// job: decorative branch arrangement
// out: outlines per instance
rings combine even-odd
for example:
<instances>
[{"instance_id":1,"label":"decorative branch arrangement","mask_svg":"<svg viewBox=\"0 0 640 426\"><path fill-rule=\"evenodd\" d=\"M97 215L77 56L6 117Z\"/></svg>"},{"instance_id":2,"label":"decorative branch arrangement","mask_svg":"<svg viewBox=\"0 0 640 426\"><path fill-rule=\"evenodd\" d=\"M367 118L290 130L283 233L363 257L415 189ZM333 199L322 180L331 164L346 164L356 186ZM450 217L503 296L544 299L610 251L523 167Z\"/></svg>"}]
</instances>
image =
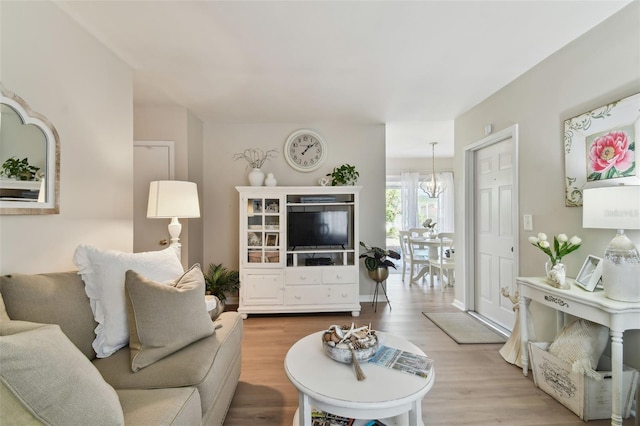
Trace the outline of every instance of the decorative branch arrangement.
<instances>
[{"instance_id":1,"label":"decorative branch arrangement","mask_svg":"<svg viewBox=\"0 0 640 426\"><path fill-rule=\"evenodd\" d=\"M261 149L257 148L250 148L245 150L241 153L237 153L233 155L234 160L243 159L247 161L248 167L253 168L261 168L266 161L272 158L275 158L278 151L275 149L265 151Z\"/></svg>"}]
</instances>

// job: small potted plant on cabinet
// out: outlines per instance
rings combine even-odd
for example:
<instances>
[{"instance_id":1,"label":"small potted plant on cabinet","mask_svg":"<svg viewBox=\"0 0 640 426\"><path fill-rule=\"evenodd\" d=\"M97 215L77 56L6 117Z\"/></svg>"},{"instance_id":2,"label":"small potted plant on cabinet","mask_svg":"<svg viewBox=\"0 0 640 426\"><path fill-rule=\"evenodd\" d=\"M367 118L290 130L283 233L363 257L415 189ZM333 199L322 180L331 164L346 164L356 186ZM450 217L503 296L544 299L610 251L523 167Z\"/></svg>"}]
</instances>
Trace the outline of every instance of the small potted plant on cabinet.
<instances>
[{"instance_id":1,"label":"small potted plant on cabinet","mask_svg":"<svg viewBox=\"0 0 640 426\"><path fill-rule=\"evenodd\" d=\"M35 180L39 168L34 166L30 165L27 158L20 160L14 156L6 160L2 165L0 169L0 176L4 176L10 179L15 178L16 180L29 181Z\"/></svg>"},{"instance_id":2,"label":"small potted plant on cabinet","mask_svg":"<svg viewBox=\"0 0 640 426\"><path fill-rule=\"evenodd\" d=\"M332 172L325 175L331 178L331 186L338 186L355 185L359 177L359 173L354 166L348 164L344 164L339 167L335 167Z\"/></svg>"}]
</instances>

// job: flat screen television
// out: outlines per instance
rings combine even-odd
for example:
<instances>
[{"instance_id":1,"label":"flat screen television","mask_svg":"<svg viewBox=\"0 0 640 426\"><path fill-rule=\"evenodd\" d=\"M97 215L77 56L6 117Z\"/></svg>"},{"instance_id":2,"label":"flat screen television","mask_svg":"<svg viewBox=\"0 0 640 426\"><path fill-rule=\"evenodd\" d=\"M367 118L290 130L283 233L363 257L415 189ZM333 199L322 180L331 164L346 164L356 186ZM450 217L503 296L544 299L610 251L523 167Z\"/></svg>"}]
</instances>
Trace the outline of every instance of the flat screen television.
<instances>
[{"instance_id":1,"label":"flat screen television","mask_svg":"<svg viewBox=\"0 0 640 426\"><path fill-rule=\"evenodd\" d=\"M308 212L288 212L288 245L294 249L297 247L302 247L343 246L348 244L349 224L349 211L326 211Z\"/></svg>"}]
</instances>

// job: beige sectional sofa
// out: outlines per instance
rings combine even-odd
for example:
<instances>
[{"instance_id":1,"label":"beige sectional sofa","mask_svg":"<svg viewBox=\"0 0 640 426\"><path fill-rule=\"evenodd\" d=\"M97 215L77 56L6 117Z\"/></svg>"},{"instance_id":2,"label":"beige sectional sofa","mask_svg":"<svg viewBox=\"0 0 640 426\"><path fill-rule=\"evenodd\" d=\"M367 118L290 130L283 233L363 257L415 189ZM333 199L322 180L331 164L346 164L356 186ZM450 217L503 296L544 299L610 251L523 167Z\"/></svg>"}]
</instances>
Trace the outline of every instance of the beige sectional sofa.
<instances>
[{"instance_id":1,"label":"beige sectional sofa","mask_svg":"<svg viewBox=\"0 0 640 426\"><path fill-rule=\"evenodd\" d=\"M91 424L162 425L219 425L223 423L239 379L241 362L241 342L243 329L241 316L235 312L223 312L215 321L215 333L199 340L135 372L132 371L129 345L106 358L97 358L92 346L97 325L81 278L77 272L58 273L25 275L15 274L0 277L0 339L4 339L2 350L7 354L12 350L23 350L29 357L14 357L12 364L6 363L0 369L0 407L0 424L55 424L56 415L69 416L67 424L81 424L81 415L91 416L91 409L102 410L93 415ZM42 356L36 367L24 370L41 382L41 388L52 387L45 395L52 400L42 401L42 395L37 397L35 403L29 400L31 390L17 390L9 384L11 380L10 373L23 374L18 381L20 387L32 378L25 373L10 371L13 365L17 371L32 357ZM69 360L51 365L57 358ZM61 404L72 404L68 409L60 409ZM51 413L52 407L58 408L61 413ZM84 409L81 405L86 397L88 403ZM73 413L80 406L77 417Z\"/></svg>"}]
</instances>

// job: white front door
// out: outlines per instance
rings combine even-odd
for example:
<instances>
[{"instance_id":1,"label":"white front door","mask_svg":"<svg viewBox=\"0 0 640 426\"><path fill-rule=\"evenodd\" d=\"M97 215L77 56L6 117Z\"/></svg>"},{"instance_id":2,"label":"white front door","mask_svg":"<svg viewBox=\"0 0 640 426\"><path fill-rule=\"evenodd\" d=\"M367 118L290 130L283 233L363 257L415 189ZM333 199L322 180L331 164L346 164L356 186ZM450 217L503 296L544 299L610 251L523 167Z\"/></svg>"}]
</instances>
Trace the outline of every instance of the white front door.
<instances>
[{"instance_id":1,"label":"white front door","mask_svg":"<svg viewBox=\"0 0 640 426\"><path fill-rule=\"evenodd\" d=\"M475 308L478 313L508 329L512 329L515 319L511 301L501 295L501 288L506 287L512 294L515 287L514 247L516 242L517 222L513 213L517 202L513 176L515 161L513 153L513 140L510 136L505 139L499 140L476 151L474 164L475 196L475 239L474 256Z\"/></svg>"},{"instance_id":2,"label":"white front door","mask_svg":"<svg viewBox=\"0 0 640 426\"><path fill-rule=\"evenodd\" d=\"M150 182L158 180L174 180L174 141L159 141L155 142L141 141L134 141L134 240L133 244L134 252L154 251L166 248L170 239L168 231L169 219L150 219L146 217Z\"/></svg>"}]
</instances>

